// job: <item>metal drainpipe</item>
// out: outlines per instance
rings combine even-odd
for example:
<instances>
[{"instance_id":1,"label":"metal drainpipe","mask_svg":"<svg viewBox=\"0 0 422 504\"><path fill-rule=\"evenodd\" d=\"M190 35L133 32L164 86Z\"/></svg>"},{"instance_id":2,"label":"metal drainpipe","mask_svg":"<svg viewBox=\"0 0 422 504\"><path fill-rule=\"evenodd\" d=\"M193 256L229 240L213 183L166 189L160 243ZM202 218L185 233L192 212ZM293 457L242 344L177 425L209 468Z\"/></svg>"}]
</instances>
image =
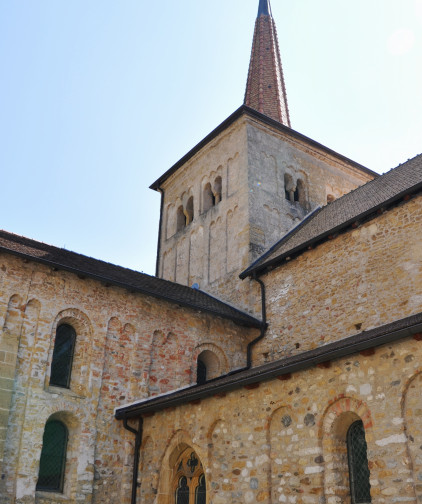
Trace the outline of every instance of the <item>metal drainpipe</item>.
<instances>
[{"instance_id":1,"label":"metal drainpipe","mask_svg":"<svg viewBox=\"0 0 422 504\"><path fill-rule=\"evenodd\" d=\"M160 263L159 265L160 259L161 246L162 228L163 220L164 198L164 190L160 187L157 188L161 195L160 212L159 230L158 237L157 251L156 264L156 271L155 276L159 278L159 271Z\"/></svg>"},{"instance_id":2,"label":"metal drainpipe","mask_svg":"<svg viewBox=\"0 0 422 504\"><path fill-rule=\"evenodd\" d=\"M252 365L252 347L257 343L264 338L266 331L267 327L266 308L266 296L265 285L262 280L258 279L255 272L252 278L255 281L260 284L261 290L262 319L261 332L259 336L254 340L249 343L247 347L247 364L246 369L250 369Z\"/></svg>"},{"instance_id":3,"label":"metal drainpipe","mask_svg":"<svg viewBox=\"0 0 422 504\"><path fill-rule=\"evenodd\" d=\"M143 429L143 418L139 416L139 421L138 430L135 429L129 426L127 417L125 417L123 423L125 429L135 434L135 442L134 459L133 470L132 485L131 504L136 504L136 499L138 484L138 478L140 449L142 441Z\"/></svg>"}]
</instances>

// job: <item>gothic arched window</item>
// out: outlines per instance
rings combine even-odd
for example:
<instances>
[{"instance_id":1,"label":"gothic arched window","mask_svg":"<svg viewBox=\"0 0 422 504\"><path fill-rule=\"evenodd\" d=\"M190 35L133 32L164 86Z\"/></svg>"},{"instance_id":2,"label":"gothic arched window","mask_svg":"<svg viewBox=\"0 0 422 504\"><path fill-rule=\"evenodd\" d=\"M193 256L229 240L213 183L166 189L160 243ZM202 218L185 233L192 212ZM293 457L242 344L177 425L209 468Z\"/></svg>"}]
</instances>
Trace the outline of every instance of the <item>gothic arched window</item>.
<instances>
[{"instance_id":1,"label":"gothic arched window","mask_svg":"<svg viewBox=\"0 0 422 504\"><path fill-rule=\"evenodd\" d=\"M173 486L174 490L174 504L206 504L206 481L202 465L196 453L190 448L186 448L177 459L174 470Z\"/></svg>"},{"instance_id":2,"label":"gothic arched window","mask_svg":"<svg viewBox=\"0 0 422 504\"><path fill-rule=\"evenodd\" d=\"M76 333L73 327L67 324L62 324L57 328L54 348L51 366L50 385L65 388L70 388L70 382L73 359L74 351L76 340Z\"/></svg>"},{"instance_id":3,"label":"gothic arched window","mask_svg":"<svg viewBox=\"0 0 422 504\"><path fill-rule=\"evenodd\" d=\"M370 474L367 455L367 446L364 427L362 421L358 420L351 425L347 434L347 447L349 466L350 485L351 495L351 500L352 504L366 504L371 503L370 486Z\"/></svg>"},{"instance_id":4,"label":"gothic arched window","mask_svg":"<svg viewBox=\"0 0 422 504\"><path fill-rule=\"evenodd\" d=\"M63 491L68 433L67 427L60 421L54 420L46 423L43 438L43 443L40 462L38 481L36 486L36 490L61 493Z\"/></svg>"}]
</instances>

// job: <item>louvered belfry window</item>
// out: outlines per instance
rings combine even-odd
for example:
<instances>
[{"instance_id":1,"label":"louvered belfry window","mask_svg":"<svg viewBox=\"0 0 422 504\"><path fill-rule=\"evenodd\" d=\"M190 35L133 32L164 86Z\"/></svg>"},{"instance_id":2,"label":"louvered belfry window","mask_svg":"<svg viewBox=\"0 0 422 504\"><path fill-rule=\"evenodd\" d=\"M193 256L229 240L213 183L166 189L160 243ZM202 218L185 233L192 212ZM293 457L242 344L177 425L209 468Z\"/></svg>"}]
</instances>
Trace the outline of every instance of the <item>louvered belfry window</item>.
<instances>
[{"instance_id":1,"label":"louvered belfry window","mask_svg":"<svg viewBox=\"0 0 422 504\"><path fill-rule=\"evenodd\" d=\"M367 446L364 427L360 420L353 423L349 429L347 436L347 441L349 468L351 495L352 504L366 504L371 503L370 486L370 474L367 455Z\"/></svg>"},{"instance_id":2,"label":"louvered belfry window","mask_svg":"<svg viewBox=\"0 0 422 504\"><path fill-rule=\"evenodd\" d=\"M53 420L48 422L45 427L43 439L43 444L40 461L39 474L36 490L62 493L63 489L68 433L66 426L60 421Z\"/></svg>"},{"instance_id":3,"label":"louvered belfry window","mask_svg":"<svg viewBox=\"0 0 422 504\"><path fill-rule=\"evenodd\" d=\"M70 388L70 382L73 359L76 337L76 333L73 327L67 324L62 324L57 329L51 367L50 384L51 385L64 388Z\"/></svg>"}]
</instances>

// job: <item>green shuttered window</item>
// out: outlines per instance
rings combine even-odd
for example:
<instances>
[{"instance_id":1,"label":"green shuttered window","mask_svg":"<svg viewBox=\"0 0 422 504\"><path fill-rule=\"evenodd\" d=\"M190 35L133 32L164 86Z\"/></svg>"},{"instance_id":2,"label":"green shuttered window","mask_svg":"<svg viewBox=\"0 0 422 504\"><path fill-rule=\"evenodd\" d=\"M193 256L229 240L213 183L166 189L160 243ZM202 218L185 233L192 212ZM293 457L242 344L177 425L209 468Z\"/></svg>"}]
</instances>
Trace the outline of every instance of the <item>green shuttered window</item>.
<instances>
[{"instance_id":1,"label":"green shuttered window","mask_svg":"<svg viewBox=\"0 0 422 504\"><path fill-rule=\"evenodd\" d=\"M36 490L63 493L64 477L68 436L68 431L66 427L62 422L56 420L47 422L44 432L38 480Z\"/></svg>"}]
</instances>

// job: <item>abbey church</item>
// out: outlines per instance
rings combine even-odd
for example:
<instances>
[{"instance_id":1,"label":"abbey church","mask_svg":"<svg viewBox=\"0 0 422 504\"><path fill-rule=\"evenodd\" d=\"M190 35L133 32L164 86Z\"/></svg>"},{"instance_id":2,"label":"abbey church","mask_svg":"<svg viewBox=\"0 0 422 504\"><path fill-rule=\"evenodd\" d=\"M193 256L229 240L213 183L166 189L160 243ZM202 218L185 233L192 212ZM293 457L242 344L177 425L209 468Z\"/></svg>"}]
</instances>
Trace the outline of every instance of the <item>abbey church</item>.
<instances>
[{"instance_id":1,"label":"abbey church","mask_svg":"<svg viewBox=\"0 0 422 504\"><path fill-rule=\"evenodd\" d=\"M0 230L0 504L385 504L422 502L422 318L422 154L381 176L292 129L276 29L269 0L259 0L244 104L150 186L162 195L156 276L150 276Z\"/></svg>"}]
</instances>

